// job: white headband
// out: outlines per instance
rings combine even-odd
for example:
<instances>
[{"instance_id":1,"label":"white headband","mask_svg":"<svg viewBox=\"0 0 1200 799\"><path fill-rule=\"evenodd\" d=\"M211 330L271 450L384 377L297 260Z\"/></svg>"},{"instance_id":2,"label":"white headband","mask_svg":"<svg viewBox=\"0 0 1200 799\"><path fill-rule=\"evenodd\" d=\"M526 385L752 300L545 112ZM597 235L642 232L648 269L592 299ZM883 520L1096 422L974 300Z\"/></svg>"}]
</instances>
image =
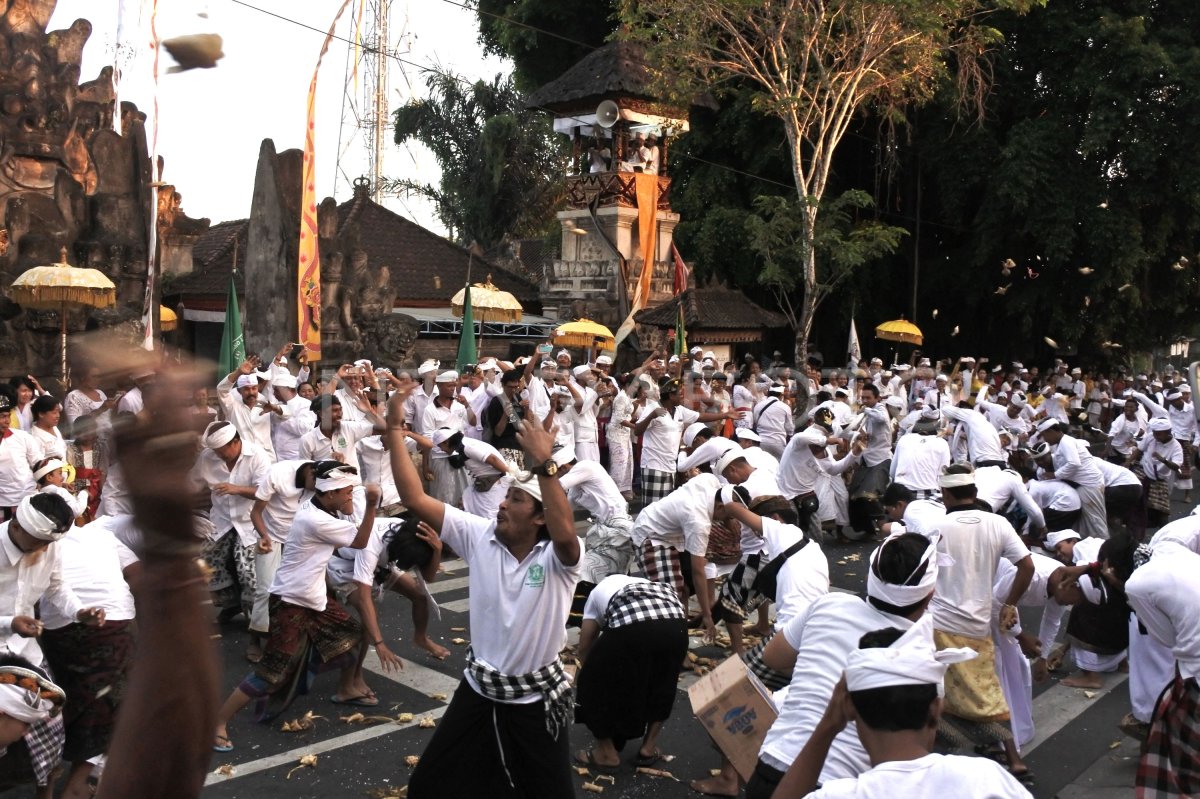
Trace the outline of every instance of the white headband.
<instances>
[{"instance_id":1,"label":"white headband","mask_svg":"<svg viewBox=\"0 0 1200 799\"><path fill-rule=\"evenodd\" d=\"M699 422L695 422L685 429L683 436L683 442L685 446L690 447L692 446L697 435L702 431L709 428L703 423Z\"/></svg>"},{"instance_id":2,"label":"white headband","mask_svg":"<svg viewBox=\"0 0 1200 799\"><path fill-rule=\"evenodd\" d=\"M540 502L542 502L542 493L539 480L537 476L527 471L521 471L516 473L515 479L510 486L525 492Z\"/></svg>"},{"instance_id":3,"label":"white headband","mask_svg":"<svg viewBox=\"0 0 1200 799\"><path fill-rule=\"evenodd\" d=\"M63 461L58 459L52 459L41 468L34 472L33 477L35 481L36 481L58 469L62 469L65 465Z\"/></svg>"},{"instance_id":4,"label":"white headband","mask_svg":"<svg viewBox=\"0 0 1200 799\"><path fill-rule=\"evenodd\" d=\"M457 382L459 378L459 373L453 370L450 370L439 373L435 379L435 383L443 384Z\"/></svg>"},{"instance_id":5,"label":"white headband","mask_svg":"<svg viewBox=\"0 0 1200 799\"><path fill-rule=\"evenodd\" d=\"M1152 432L1172 431L1172 427L1169 419L1162 417L1157 417L1150 420L1147 428Z\"/></svg>"},{"instance_id":6,"label":"white headband","mask_svg":"<svg viewBox=\"0 0 1200 799\"><path fill-rule=\"evenodd\" d=\"M315 481L315 489L321 492L325 492L337 490L347 487L353 487L361 484L361 480L357 475L346 470L339 469L335 469L326 476Z\"/></svg>"},{"instance_id":7,"label":"white headband","mask_svg":"<svg viewBox=\"0 0 1200 799\"><path fill-rule=\"evenodd\" d=\"M1080 540L1081 536L1076 532L1068 530L1047 533L1044 548L1053 551L1058 543L1070 540Z\"/></svg>"},{"instance_id":8,"label":"white headband","mask_svg":"<svg viewBox=\"0 0 1200 799\"><path fill-rule=\"evenodd\" d=\"M934 590L940 566L953 564L953 559L945 553L938 553L936 547L937 539L936 535L932 537L916 568L903 582L907 583L923 564L926 564L925 573L917 583L912 585L888 583L876 574L877 562L884 547L895 541L900 533L895 533L885 539L870 557L867 580L867 594L890 605L903 608L914 604L928 597Z\"/></svg>"},{"instance_id":9,"label":"white headband","mask_svg":"<svg viewBox=\"0 0 1200 799\"><path fill-rule=\"evenodd\" d=\"M944 675L950 664L969 660L977 656L977 652L969 648L950 648L937 651L933 636L933 616L927 613L888 648L855 649L849 653L845 673L848 691L853 692L885 687L912 685L936 685L940 696L944 695Z\"/></svg>"},{"instance_id":10,"label":"white headband","mask_svg":"<svg viewBox=\"0 0 1200 799\"><path fill-rule=\"evenodd\" d=\"M230 422L211 422L205 430L203 442L206 447L214 450L230 443L237 435L237 430Z\"/></svg>"},{"instance_id":11,"label":"white headband","mask_svg":"<svg viewBox=\"0 0 1200 799\"><path fill-rule=\"evenodd\" d=\"M38 540L54 542L62 538L70 527L60 530L52 520L32 506L32 496L26 496L18 505L15 512L15 516L21 530Z\"/></svg>"},{"instance_id":12,"label":"white headband","mask_svg":"<svg viewBox=\"0 0 1200 799\"><path fill-rule=\"evenodd\" d=\"M939 486L943 488L970 486L975 485L975 476L973 472L965 473L943 473L938 477Z\"/></svg>"}]
</instances>

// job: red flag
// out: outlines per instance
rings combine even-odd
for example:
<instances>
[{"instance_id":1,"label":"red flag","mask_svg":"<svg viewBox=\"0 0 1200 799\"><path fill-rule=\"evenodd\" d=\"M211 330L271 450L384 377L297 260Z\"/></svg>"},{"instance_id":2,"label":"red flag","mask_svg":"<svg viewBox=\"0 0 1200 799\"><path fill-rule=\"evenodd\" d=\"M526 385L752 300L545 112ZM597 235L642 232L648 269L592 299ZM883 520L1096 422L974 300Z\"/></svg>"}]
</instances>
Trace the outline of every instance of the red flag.
<instances>
[{"instance_id":1,"label":"red flag","mask_svg":"<svg viewBox=\"0 0 1200 799\"><path fill-rule=\"evenodd\" d=\"M690 272L680 255L673 241L671 247L674 264L674 294L678 295L687 290Z\"/></svg>"}]
</instances>

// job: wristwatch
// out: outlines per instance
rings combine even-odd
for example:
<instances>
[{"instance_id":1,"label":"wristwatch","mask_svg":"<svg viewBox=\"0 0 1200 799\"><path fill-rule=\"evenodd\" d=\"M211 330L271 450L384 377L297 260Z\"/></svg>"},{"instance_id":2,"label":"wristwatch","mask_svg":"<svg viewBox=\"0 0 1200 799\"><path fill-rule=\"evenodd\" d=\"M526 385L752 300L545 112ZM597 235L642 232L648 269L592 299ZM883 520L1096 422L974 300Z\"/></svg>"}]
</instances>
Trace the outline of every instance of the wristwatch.
<instances>
[{"instance_id":1,"label":"wristwatch","mask_svg":"<svg viewBox=\"0 0 1200 799\"><path fill-rule=\"evenodd\" d=\"M542 463L529 469L531 474L548 477L555 477L559 468L557 463L552 459L548 459Z\"/></svg>"}]
</instances>

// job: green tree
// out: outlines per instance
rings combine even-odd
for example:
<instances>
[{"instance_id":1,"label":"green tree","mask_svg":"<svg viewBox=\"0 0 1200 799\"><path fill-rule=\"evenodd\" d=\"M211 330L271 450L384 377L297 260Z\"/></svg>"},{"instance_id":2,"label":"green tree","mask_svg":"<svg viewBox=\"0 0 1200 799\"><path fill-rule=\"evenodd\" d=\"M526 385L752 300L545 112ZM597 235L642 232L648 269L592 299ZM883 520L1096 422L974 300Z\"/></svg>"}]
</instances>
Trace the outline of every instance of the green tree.
<instances>
[{"instance_id":1,"label":"green tree","mask_svg":"<svg viewBox=\"0 0 1200 799\"><path fill-rule=\"evenodd\" d=\"M387 187L428 197L453 238L464 244L474 241L487 250L507 238L542 236L560 201L567 160L563 138L554 134L548 117L525 110L511 78L497 76L492 82L478 81L470 85L452 74L431 72L427 80L430 97L413 100L395 112L395 140L399 145L413 139L430 148L442 171L438 187L409 180L391 180Z\"/></svg>"},{"instance_id":2,"label":"green tree","mask_svg":"<svg viewBox=\"0 0 1200 799\"><path fill-rule=\"evenodd\" d=\"M949 79L957 81L962 97L981 101L987 87L986 51L999 40L995 30L982 24L981 17L998 5L1025 8L1035 0L784 0L768 3L752 0L621 0L620 12L632 38L645 42L654 61L670 76L679 78L679 96L689 96L700 87L752 86L754 107L783 121L801 224L800 284L804 290L796 320L796 361L805 358L816 312L823 295L818 289L817 224L839 144L857 117L870 109L893 121L909 105L926 101Z\"/></svg>"},{"instance_id":3,"label":"green tree","mask_svg":"<svg viewBox=\"0 0 1200 799\"><path fill-rule=\"evenodd\" d=\"M926 183L926 217L943 225L942 267L929 270L942 291L962 297L959 308L979 338L1000 329L1017 332L1013 339L1037 342L1045 336L1095 362L1122 359L1129 350L1159 345L1175 334L1194 332L1200 285L1197 252L1200 235L1200 11L1192 0L1057 0L1026 16L1002 15L993 21L1007 40L995 63L995 84L984 125L971 129L953 128L932 106L920 115L918 147ZM1000 266L1007 258L1017 265L1006 274Z\"/></svg>"},{"instance_id":4,"label":"green tree","mask_svg":"<svg viewBox=\"0 0 1200 799\"><path fill-rule=\"evenodd\" d=\"M514 75L518 89L528 92L555 79L595 48L603 44L615 28L614 15L615 0L587 0L572 2L560 0L477 0L476 9L480 32L479 39L486 52L510 58L515 64Z\"/></svg>"}]
</instances>

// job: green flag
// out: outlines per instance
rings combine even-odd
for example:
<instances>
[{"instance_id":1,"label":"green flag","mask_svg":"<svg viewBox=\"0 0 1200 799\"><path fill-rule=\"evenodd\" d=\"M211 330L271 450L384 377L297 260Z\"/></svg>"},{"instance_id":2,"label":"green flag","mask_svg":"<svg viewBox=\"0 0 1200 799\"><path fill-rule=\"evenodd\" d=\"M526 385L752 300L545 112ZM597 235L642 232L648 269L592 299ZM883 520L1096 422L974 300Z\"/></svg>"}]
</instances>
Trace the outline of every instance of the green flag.
<instances>
[{"instance_id":1,"label":"green flag","mask_svg":"<svg viewBox=\"0 0 1200 799\"><path fill-rule=\"evenodd\" d=\"M676 324L674 354L681 357L688 352L685 322L682 302L680 302L678 307Z\"/></svg>"},{"instance_id":2,"label":"green flag","mask_svg":"<svg viewBox=\"0 0 1200 799\"><path fill-rule=\"evenodd\" d=\"M474 330L474 323L470 284L468 283L464 292L462 323L459 346L457 356L457 369L461 372L467 364L477 364L477 354Z\"/></svg>"},{"instance_id":3,"label":"green flag","mask_svg":"<svg viewBox=\"0 0 1200 799\"><path fill-rule=\"evenodd\" d=\"M227 303L225 323L220 348L218 362L220 377L224 378L240 366L246 360L244 337L234 280L231 274Z\"/></svg>"}]
</instances>

